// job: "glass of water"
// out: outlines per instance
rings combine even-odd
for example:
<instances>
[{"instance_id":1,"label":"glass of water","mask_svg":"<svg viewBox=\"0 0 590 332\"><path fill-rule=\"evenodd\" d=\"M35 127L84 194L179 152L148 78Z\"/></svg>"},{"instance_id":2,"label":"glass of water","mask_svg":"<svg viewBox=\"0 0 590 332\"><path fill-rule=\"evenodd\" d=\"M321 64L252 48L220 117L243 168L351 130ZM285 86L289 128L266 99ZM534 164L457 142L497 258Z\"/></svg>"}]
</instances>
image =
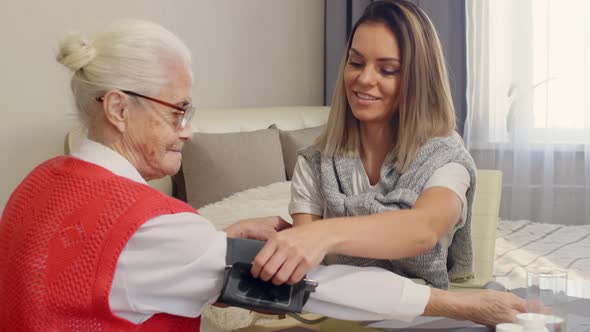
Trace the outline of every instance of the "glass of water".
<instances>
[{"instance_id":1,"label":"glass of water","mask_svg":"<svg viewBox=\"0 0 590 332\"><path fill-rule=\"evenodd\" d=\"M565 331L565 314L561 308L568 300L567 291L568 276L566 270L553 267L532 267L527 269L527 292L528 312L540 313L547 314L547 326L550 331Z\"/></svg>"}]
</instances>

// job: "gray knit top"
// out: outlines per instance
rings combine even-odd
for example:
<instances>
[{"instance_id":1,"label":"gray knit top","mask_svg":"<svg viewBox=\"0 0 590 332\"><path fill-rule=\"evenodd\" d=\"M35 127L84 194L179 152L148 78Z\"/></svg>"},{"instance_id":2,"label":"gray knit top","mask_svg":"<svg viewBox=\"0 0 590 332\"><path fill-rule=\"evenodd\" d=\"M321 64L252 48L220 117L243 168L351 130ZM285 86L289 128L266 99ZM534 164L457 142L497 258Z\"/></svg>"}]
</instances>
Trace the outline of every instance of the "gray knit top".
<instances>
[{"instance_id":1,"label":"gray knit top","mask_svg":"<svg viewBox=\"0 0 590 332\"><path fill-rule=\"evenodd\" d=\"M380 171L380 182L384 186L386 194L371 191L353 196L352 185L352 172L359 156L340 156L328 157L323 155L317 147L311 146L299 152L310 165L330 216L359 216L379 213L389 210L408 209L412 208L428 180L437 169L449 163L458 163L466 168L470 176L470 186L466 193L467 209L466 218L459 221L451 244L447 249L438 242L431 251L414 257L395 260L379 260L356 257L340 256L336 257L336 263L360 266L378 266L389 270L397 274L411 278L421 278L434 287L448 289L449 281L463 281L473 277L473 255L471 237L471 213L476 181L476 167L474 161L465 148L462 139L456 132L447 137L434 138L426 142L419 150L415 159L404 174L394 169L394 157L391 152L387 155Z\"/></svg>"}]
</instances>

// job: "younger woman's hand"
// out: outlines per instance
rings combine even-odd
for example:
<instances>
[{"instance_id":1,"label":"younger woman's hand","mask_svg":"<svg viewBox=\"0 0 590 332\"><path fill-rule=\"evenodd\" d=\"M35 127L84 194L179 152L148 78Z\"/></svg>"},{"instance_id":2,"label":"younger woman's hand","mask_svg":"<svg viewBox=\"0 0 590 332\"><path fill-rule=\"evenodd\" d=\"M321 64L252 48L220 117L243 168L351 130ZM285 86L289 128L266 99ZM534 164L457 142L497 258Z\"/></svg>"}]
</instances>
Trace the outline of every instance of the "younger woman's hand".
<instances>
[{"instance_id":1,"label":"younger woman's hand","mask_svg":"<svg viewBox=\"0 0 590 332\"><path fill-rule=\"evenodd\" d=\"M267 281L272 280L272 284L279 285L284 283L291 284L299 282L312 268L318 265L329 252L331 245L329 234L323 234L325 228L318 227L320 223L313 223L292 228L272 235L263 248L255 258L251 272L254 277Z\"/></svg>"}]
</instances>

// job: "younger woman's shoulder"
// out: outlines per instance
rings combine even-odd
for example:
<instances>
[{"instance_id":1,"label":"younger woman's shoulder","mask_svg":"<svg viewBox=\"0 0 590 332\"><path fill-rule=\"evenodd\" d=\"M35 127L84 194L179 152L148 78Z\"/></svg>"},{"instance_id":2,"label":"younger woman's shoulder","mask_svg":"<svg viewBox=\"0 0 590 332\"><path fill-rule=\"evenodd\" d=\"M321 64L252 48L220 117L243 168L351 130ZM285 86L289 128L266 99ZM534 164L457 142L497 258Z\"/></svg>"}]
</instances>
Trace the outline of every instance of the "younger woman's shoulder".
<instances>
[{"instance_id":1,"label":"younger woman's shoulder","mask_svg":"<svg viewBox=\"0 0 590 332\"><path fill-rule=\"evenodd\" d=\"M464 148L464 142L461 136L454 130L452 133L446 136L436 137L432 138L426 142L425 146L432 145L436 145L440 147L453 148Z\"/></svg>"},{"instance_id":2,"label":"younger woman's shoulder","mask_svg":"<svg viewBox=\"0 0 590 332\"><path fill-rule=\"evenodd\" d=\"M321 151L318 147L314 145L311 145L307 147L298 151L297 155L298 159L302 158L306 160L307 162L312 163L319 163L321 159Z\"/></svg>"}]
</instances>

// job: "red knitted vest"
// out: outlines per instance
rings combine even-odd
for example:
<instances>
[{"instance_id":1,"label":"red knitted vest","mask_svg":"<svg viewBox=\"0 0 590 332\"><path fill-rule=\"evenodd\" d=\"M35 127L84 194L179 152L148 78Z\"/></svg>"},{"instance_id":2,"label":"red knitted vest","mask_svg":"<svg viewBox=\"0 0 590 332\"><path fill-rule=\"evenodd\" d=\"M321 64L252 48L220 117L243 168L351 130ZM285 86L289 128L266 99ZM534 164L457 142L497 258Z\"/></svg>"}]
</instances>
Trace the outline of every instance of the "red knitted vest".
<instances>
[{"instance_id":1,"label":"red knitted vest","mask_svg":"<svg viewBox=\"0 0 590 332\"><path fill-rule=\"evenodd\" d=\"M187 318L163 314L156 315L142 324L136 325L117 317L111 312L108 300L115 269L120 255L128 240L143 223L157 215L184 212L197 212L188 205L178 200L170 198L150 187L116 175L103 168L74 158L61 156L47 161L31 172L12 194L4 210L0 224L0 331L200 331L200 318Z\"/></svg>"}]
</instances>

